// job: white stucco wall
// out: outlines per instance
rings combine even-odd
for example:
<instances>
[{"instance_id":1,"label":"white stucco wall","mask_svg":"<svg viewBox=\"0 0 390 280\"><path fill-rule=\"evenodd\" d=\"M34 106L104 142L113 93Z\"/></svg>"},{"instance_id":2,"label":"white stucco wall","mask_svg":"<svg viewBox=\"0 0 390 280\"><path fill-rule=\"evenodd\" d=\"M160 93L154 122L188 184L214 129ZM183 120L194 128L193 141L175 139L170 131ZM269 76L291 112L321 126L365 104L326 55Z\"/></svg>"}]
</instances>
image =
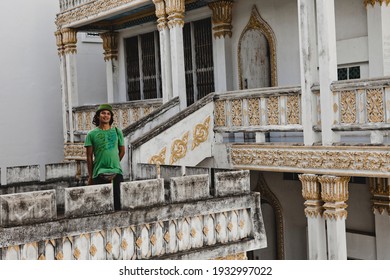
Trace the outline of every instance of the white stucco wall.
<instances>
[{"instance_id":1,"label":"white stucco wall","mask_svg":"<svg viewBox=\"0 0 390 280\"><path fill-rule=\"evenodd\" d=\"M54 33L56 29L55 22L55 16L59 9L59 1L43 0L28 1L18 0L0 2L0 36L1 40L0 51L0 100L2 115L0 122L1 133L0 140L0 167L12 166L63 161L63 150L60 77L56 43ZM5 171L1 173L4 181Z\"/></svg>"}]
</instances>

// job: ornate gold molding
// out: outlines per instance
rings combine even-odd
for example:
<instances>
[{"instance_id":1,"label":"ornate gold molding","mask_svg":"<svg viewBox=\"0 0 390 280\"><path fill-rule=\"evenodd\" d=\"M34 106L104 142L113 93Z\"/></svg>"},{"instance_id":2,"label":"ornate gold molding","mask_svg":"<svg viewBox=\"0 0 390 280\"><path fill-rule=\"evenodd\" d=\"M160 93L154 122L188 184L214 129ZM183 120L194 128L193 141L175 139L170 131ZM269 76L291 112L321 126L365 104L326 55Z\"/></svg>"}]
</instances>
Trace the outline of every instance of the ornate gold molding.
<instances>
[{"instance_id":1,"label":"ornate gold molding","mask_svg":"<svg viewBox=\"0 0 390 280\"><path fill-rule=\"evenodd\" d=\"M304 204L306 207L304 211L307 218L308 217L315 217L322 216L324 208L322 207L323 203L321 199L321 190L318 179L318 175L308 174L301 174L297 176L302 183L302 197L306 200Z\"/></svg>"},{"instance_id":2,"label":"ornate gold molding","mask_svg":"<svg viewBox=\"0 0 390 280\"><path fill-rule=\"evenodd\" d=\"M247 257L245 252L242 253L241 253L225 256L216 258L215 260L247 260Z\"/></svg>"},{"instance_id":3,"label":"ornate gold molding","mask_svg":"<svg viewBox=\"0 0 390 280\"><path fill-rule=\"evenodd\" d=\"M66 160L86 160L86 152L83 143L65 143L64 148L64 155Z\"/></svg>"},{"instance_id":4,"label":"ornate gold molding","mask_svg":"<svg viewBox=\"0 0 390 280\"><path fill-rule=\"evenodd\" d=\"M242 112L243 112L242 106L243 100L241 99L233 99L235 100L231 100L231 106L232 122L232 126L242 126L243 124L243 116Z\"/></svg>"},{"instance_id":5,"label":"ornate gold molding","mask_svg":"<svg viewBox=\"0 0 390 280\"><path fill-rule=\"evenodd\" d=\"M165 146L159 153L151 157L148 162L150 164L164 165L165 163L166 153L167 149Z\"/></svg>"},{"instance_id":6,"label":"ornate gold molding","mask_svg":"<svg viewBox=\"0 0 390 280\"><path fill-rule=\"evenodd\" d=\"M118 43L117 38L118 40L118 33L114 32L107 32L105 33L99 34L103 41L104 56L104 60L106 61L113 60L117 60L118 58Z\"/></svg>"},{"instance_id":7,"label":"ornate gold molding","mask_svg":"<svg viewBox=\"0 0 390 280\"><path fill-rule=\"evenodd\" d=\"M214 37L217 38L223 37L223 38L227 36L232 37L232 9L234 1L232 0L220 0L208 4L213 13L212 21L214 26L213 28L214 32Z\"/></svg>"},{"instance_id":8,"label":"ornate gold molding","mask_svg":"<svg viewBox=\"0 0 390 280\"><path fill-rule=\"evenodd\" d=\"M252 11L250 19L247 25L244 29L242 33L239 41L238 54L238 62L239 60L238 66L240 81L239 80L240 90L244 88L243 82L241 78L242 72L242 67L240 62L241 54L241 43L244 36L247 31L253 30L257 30L263 34L266 38L268 42L269 46L270 54L270 59L271 81L271 86L273 87L277 86L277 72L276 49L276 38L272 29L264 19L260 15L255 5L254 4Z\"/></svg>"},{"instance_id":9,"label":"ornate gold molding","mask_svg":"<svg viewBox=\"0 0 390 280\"><path fill-rule=\"evenodd\" d=\"M301 124L300 117L301 116L300 95L292 95L287 97L287 124Z\"/></svg>"},{"instance_id":10,"label":"ornate gold molding","mask_svg":"<svg viewBox=\"0 0 390 280\"><path fill-rule=\"evenodd\" d=\"M57 49L58 51L58 55L60 56L64 55L65 51L65 47L63 42L62 33L62 32L58 30L55 32L56 40Z\"/></svg>"},{"instance_id":11,"label":"ornate gold molding","mask_svg":"<svg viewBox=\"0 0 390 280\"><path fill-rule=\"evenodd\" d=\"M378 3L382 6L382 4L384 4L385 3L387 7L390 3L390 0L364 0L364 4L366 8L369 5L371 5L373 8L377 2Z\"/></svg>"},{"instance_id":12,"label":"ornate gold molding","mask_svg":"<svg viewBox=\"0 0 390 280\"><path fill-rule=\"evenodd\" d=\"M260 124L260 98L250 98L247 100L248 104L248 117L249 125L252 126L259 126Z\"/></svg>"},{"instance_id":13,"label":"ornate gold molding","mask_svg":"<svg viewBox=\"0 0 390 280\"><path fill-rule=\"evenodd\" d=\"M176 26L180 26L183 27L184 25L185 2L184 0L183 0L165 0L165 6L166 12L168 16L168 24L169 28L172 28Z\"/></svg>"},{"instance_id":14,"label":"ornate gold molding","mask_svg":"<svg viewBox=\"0 0 390 280\"><path fill-rule=\"evenodd\" d=\"M202 122L204 123L197 124L194 129L193 134L192 150L193 150L208 139L209 133L210 123L211 117L209 116Z\"/></svg>"},{"instance_id":15,"label":"ornate gold molding","mask_svg":"<svg viewBox=\"0 0 390 280\"><path fill-rule=\"evenodd\" d=\"M171 146L171 150L170 165L171 165L179 160L179 159L184 158L187 152L187 146L188 142L189 132L186 132L181 139L177 139L174 141L173 142Z\"/></svg>"},{"instance_id":16,"label":"ornate gold molding","mask_svg":"<svg viewBox=\"0 0 390 280\"><path fill-rule=\"evenodd\" d=\"M323 214L325 219L330 220L346 219L348 214L346 210L347 204L344 202L348 200L348 184L351 177L340 177L324 175L317 178L320 183L322 191L321 192L321 198L325 203L323 206L325 210Z\"/></svg>"},{"instance_id":17,"label":"ornate gold molding","mask_svg":"<svg viewBox=\"0 0 390 280\"><path fill-rule=\"evenodd\" d=\"M218 100L214 102L215 108L215 126L226 126L226 122L225 105L225 101L223 100Z\"/></svg>"},{"instance_id":18,"label":"ornate gold molding","mask_svg":"<svg viewBox=\"0 0 390 280\"><path fill-rule=\"evenodd\" d=\"M156 7L155 13L158 19L158 21L157 19L158 24L157 26L159 31L163 30L163 29L167 28L167 21L168 23L166 11L165 4L164 0L153 0L154 5L155 3L155 9Z\"/></svg>"},{"instance_id":19,"label":"ornate gold molding","mask_svg":"<svg viewBox=\"0 0 390 280\"><path fill-rule=\"evenodd\" d=\"M118 7L123 6L135 1L133 0L96 0L84 4L77 7L73 9L68 10L57 15L56 21L56 25L59 27L65 26L84 19L89 18L89 19L103 12L106 12Z\"/></svg>"},{"instance_id":20,"label":"ornate gold molding","mask_svg":"<svg viewBox=\"0 0 390 280\"><path fill-rule=\"evenodd\" d=\"M341 123L351 124L356 123L357 118L356 101L356 93L353 91L344 91L340 93L341 99Z\"/></svg>"},{"instance_id":21,"label":"ornate gold molding","mask_svg":"<svg viewBox=\"0 0 390 280\"><path fill-rule=\"evenodd\" d=\"M287 170L294 172L324 174L330 174L346 176L356 175L365 176L388 176L390 169L390 151L386 148L368 147L364 149L358 149L351 147L310 147L288 146L269 146L265 147L260 145L248 145L232 144L230 151L231 164L235 168L241 168L259 170L276 171Z\"/></svg>"},{"instance_id":22,"label":"ornate gold molding","mask_svg":"<svg viewBox=\"0 0 390 280\"><path fill-rule=\"evenodd\" d=\"M368 89L367 92L366 96L367 102L366 106L367 110L367 121L370 122L374 123L379 122L384 122L384 105L383 90L380 88L376 89Z\"/></svg>"},{"instance_id":23,"label":"ornate gold molding","mask_svg":"<svg viewBox=\"0 0 390 280\"><path fill-rule=\"evenodd\" d=\"M370 178L370 191L372 196L371 200L372 204L372 210L374 214L377 211L380 215L384 214L387 210L387 214L390 215L390 192L389 179L387 178Z\"/></svg>"},{"instance_id":24,"label":"ornate gold molding","mask_svg":"<svg viewBox=\"0 0 390 280\"><path fill-rule=\"evenodd\" d=\"M268 125L279 125L279 117L280 113L279 106L279 97L275 96L272 96L267 99L267 110L268 122L267 120Z\"/></svg>"},{"instance_id":25,"label":"ornate gold molding","mask_svg":"<svg viewBox=\"0 0 390 280\"><path fill-rule=\"evenodd\" d=\"M77 52L77 30L70 28L65 28L61 30L62 36L62 41L64 45L64 53L67 54L76 54Z\"/></svg>"}]
</instances>

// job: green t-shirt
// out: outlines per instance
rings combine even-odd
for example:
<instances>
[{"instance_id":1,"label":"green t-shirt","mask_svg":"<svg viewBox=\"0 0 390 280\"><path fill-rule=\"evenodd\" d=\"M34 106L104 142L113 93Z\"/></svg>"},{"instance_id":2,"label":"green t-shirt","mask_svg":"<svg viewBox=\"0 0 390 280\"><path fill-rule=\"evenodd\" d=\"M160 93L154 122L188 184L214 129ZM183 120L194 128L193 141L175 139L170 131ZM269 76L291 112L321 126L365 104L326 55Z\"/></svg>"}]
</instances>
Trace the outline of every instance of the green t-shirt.
<instances>
[{"instance_id":1,"label":"green t-shirt","mask_svg":"<svg viewBox=\"0 0 390 280\"><path fill-rule=\"evenodd\" d=\"M108 130L103 130L98 127L88 132L84 145L86 147L92 146L93 148L94 159L93 170L93 178L96 178L99 174L106 173L111 173L122 174L122 170L120 164L119 153L118 146L124 146L124 142L123 135L121 130L114 127Z\"/></svg>"}]
</instances>

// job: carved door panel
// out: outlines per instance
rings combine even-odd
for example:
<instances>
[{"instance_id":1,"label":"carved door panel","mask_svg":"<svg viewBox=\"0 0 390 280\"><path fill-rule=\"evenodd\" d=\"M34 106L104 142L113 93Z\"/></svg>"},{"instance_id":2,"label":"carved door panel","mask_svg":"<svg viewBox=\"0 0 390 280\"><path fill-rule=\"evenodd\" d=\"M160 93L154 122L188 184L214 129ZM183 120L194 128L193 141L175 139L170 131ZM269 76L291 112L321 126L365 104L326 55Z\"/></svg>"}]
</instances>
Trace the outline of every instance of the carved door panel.
<instances>
[{"instance_id":1,"label":"carved door panel","mask_svg":"<svg viewBox=\"0 0 390 280\"><path fill-rule=\"evenodd\" d=\"M268 87L272 86L271 85L270 55L267 39L259 30L254 29L246 31L242 38L241 45L240 61L241 67L241 86L245 89Z\"/></svg>"}]
</instances>

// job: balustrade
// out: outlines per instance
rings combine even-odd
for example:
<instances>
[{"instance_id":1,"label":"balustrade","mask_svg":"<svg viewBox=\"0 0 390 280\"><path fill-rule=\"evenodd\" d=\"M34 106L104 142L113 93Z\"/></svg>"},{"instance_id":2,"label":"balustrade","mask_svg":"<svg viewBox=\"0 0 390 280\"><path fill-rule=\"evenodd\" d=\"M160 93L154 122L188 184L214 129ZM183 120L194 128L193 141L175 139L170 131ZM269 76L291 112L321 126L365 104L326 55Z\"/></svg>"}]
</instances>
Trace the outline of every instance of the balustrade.
<instances>
[{"instance_id":1,"label":"balustrade","mask_svg":"<svg viewBox=\"0 0 390 280\"><path fill-rule=\"evenodd\" d=\"M93 2L96 0L60 0L60 12L64 12L64 11L72 9L82 5L89 2Z\"/></svg>"}]
</instances>

